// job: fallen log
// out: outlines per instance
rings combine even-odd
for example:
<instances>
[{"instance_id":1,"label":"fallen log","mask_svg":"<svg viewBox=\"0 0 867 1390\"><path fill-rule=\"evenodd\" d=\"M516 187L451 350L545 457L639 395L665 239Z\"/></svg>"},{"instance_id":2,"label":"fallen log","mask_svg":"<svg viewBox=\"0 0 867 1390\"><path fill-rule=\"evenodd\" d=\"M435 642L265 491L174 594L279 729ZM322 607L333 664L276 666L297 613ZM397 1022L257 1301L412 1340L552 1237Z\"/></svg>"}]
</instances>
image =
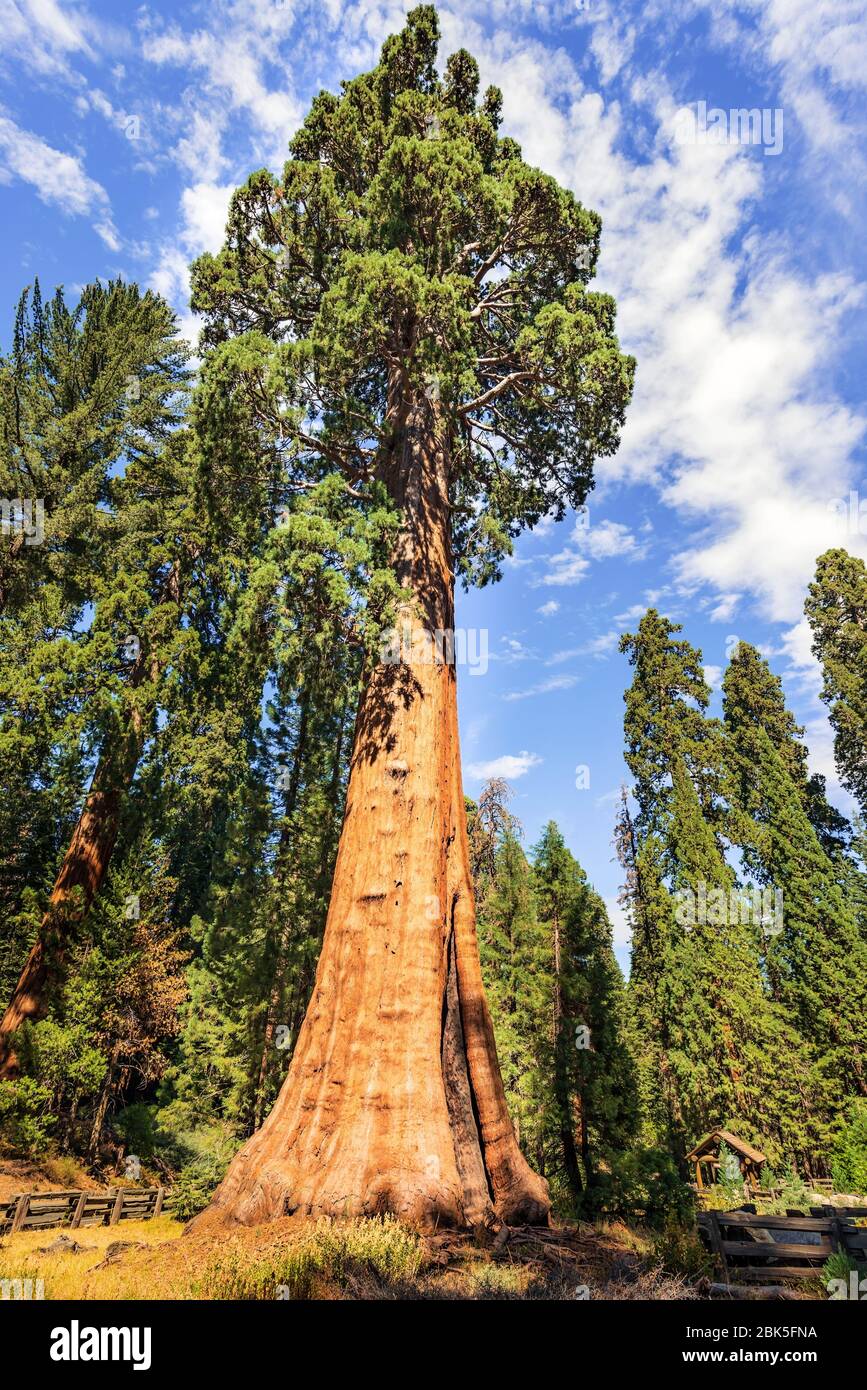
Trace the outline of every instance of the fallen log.
<instances>
[{"instance_id":1,"label":"fallen log","mask_svg":"<svg viewBox=\"0 0 867 1390\"><path fill-rule=\"evenodd\" d=\"M798 1301L802 1296L796 1291L781 1285L747 1285L712 1282L706 1279L699 1282L697 1290L700 1296L711 1298L744 1301Z\"/></svg>"}]
</instances>

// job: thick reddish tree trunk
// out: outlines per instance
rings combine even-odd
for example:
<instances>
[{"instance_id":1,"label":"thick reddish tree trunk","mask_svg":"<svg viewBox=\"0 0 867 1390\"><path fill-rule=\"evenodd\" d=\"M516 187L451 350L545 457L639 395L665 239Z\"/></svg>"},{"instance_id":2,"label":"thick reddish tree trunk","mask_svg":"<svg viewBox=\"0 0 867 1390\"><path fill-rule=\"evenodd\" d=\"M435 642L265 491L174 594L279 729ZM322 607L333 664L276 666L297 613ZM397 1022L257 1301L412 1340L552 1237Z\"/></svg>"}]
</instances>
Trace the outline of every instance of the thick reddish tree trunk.
<instances>
[{"instance_id":1,"label":"thick reddish tree trunk","mask_svg":"<svg viewBox=\"0 0 867 1390\"><path fill-rule=\"evenodd\" d=\"M13 1036L25 1022L37 1020L45 1014L52 985L62 975L73 930L85 918L107 874L119 831L124 802L135 773L155 711L153 699L143 703L134 699L129 703L122 729L105 741L83 808L61 866L38 932L0 1024L0 1080L17 1075L20 1066L12 1045ZM147 678L155 686L161 673L159 653L141 650L130 671L127 690L136 692ZM174 562L163 585L160 602L180 603L180 565Z\"/></svg>"},{"instance_id":2,"label":"thick reddish tree trunk","mask_svg":"<svg viewBox=\"0 0 867 1390\"><path fill-rule=\"evenodd\" d=\"M134 743L135 747L125 748L127 767L121 771L115 758L102 757L96 770L86 800L58 874L36 939L30 951L0 1024L0 1080L18 1074L18 1058L12 1046L12 1037L25 1022L36 1020L44 1015L51 983L62 970L71 929L85 916L105 877L118 834L122 797L132 775L128 765L137 754L137 740L127 737L124 744Z\"/></svg>"},{"instance_id":3,"label":"thick reddish tree trunk","mask_svg":"<svg viewBox=\"0 0 867 1390\"><path fill-rule=\"evenodd\" d=\"M350 1215L390 1212L425 1227L437 1224L477 1225L499 1217L509 1222L547 1222L547 1184L530 1170L517 1144L508 1113L480 971L459 754L455 665L434 660L431 634L453 631L453 583L449 538L448 459L430 403L414 403L384 476L405 518L395 569L408 594L399 621L412 656L374 666L359 708L344 819L327 922L313 993L285 1083L270 1116L234 1159L208 1210L193 1223L202 1226L225 1220L254 1224L288 1213Z\"/></svg>"},{"instance_id":4,"label":"thick reddish tree trunk","mask_svg":"<svg viewBox=\"0 0 867 1390\"><path fill-rule=\"evenodd\" d=\"M0 1079L10 1078L18 1074L19 1062L11 1042L15 1033L26 1021L36 1021L45 1014L52 985L63 973L69 943L75 927L84 919L107 874L118 835L125 796L131 785L154 711L152 702L145 711L133 701L128 708L124 727L104 744L85 802L56 879L38 933L0 1023ZM128 682L129 691L136 691L147 677L154 684L160 675L159 658L141 651L133 665ZM163 597L179 601L178 566L174 564L165 585Z\"/></svg>"}]
</instances>

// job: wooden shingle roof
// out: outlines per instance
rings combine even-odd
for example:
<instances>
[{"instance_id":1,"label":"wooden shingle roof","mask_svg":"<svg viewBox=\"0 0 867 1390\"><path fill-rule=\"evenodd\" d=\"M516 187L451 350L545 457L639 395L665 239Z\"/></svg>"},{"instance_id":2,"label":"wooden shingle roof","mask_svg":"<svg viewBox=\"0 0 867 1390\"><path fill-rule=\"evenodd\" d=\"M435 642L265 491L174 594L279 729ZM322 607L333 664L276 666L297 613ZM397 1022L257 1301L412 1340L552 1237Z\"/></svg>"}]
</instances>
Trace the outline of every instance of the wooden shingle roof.
<instances>
[{"instance_id":1,"label":"wooden shingle roof","mask_svg":"<svg viewBox=\"0 0 867 1390\"><path fill-rule=\"evenodd\" d=\"M763 1164L766 1160L766 1156L760 1151L728 1130L719 1128L712 1131L695 1146L686 1157L688 1161L696 1161L717 1150L723 1141L730 1148L755 1164Z\"/></svg>"}]
</instances>

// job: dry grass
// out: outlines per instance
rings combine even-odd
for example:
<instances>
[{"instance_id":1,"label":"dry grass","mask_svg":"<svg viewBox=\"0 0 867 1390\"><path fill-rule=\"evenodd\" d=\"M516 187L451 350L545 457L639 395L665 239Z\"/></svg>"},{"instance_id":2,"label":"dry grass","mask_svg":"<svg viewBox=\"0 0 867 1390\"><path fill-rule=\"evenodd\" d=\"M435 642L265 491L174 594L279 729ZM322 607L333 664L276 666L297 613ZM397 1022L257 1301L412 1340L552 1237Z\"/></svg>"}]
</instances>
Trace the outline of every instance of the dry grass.
<instances>
[{"instance_id":1,"label":"dry grass","mask_svg":"<svg viewBox=\"0 0 867 1390\"><path fill-rule=\"evenodd\" d=\"M91 1181L83 1167L79 1164L77 1160L69 1156L49 1156L42 1161L41 1166L50 1186L55 1187L61 1190L67 1189L71 1190L90 1185Z\"/></svg>"},{"instance_id":2,"label":"dry grass","mask_svg":"<svg viewBox=\"0 0 867 1390\"><path fill-rule=\"evenodd\" d=\"M656 1299L695 1298L694 1288L680 1275L665 1271L646 1241L622 1226L561 1228L542 1232L515 1230L496 1248L482 1248L469 1236L449 1232L427 1239L390 1217L340 1222L280 1220L260 1227L195 1233L182 1237L182 1225L166 1214L156 1220L63 1232L22 1232L0 1244L0 1279L43 1279L45 1299L167 1300L266 1300L278 1299L423 1300ZM77 1253L38 1253L64 1233L84 1248ZM103 1263L108 1249L119 1242L128 1243L109 1263Z\"/></svg>"},{"instance_id":3,"label":"dry grass","mask_svg":"<svg viewBox=\"0 0 867 1390\"><path fill-rule=\"evenodd\" d=\"M24 1231L0 1241L0 1279L30 1278L43 1280L45 1299L126 1299L176 1298L176 1276L170 1273L173 1261L166 1259L166 1279L160 1279L160 1264L184 1229L168 1215L146 1221L121 1223L111 1227L84 1227L71 1231L55 1228L39 1231ZM81 1247L80 1253L40 1254L40 1248L52 1245L61 1236L65 1236ZM97 1270L110 1246L126 1241L140 1247L123 1251L121 1259ZM148 1253L160 1252L143 1280L142 1265L149 1266Z\"/></svg>"},{"instance_id":4,"label":"dry grass","mask_svg":"<svg viewBox=\"0 0 867 1390\"><path fill-rule=\"evenodd\" d=\"M27 1192L74 1189L101 1190L105 1185L88 1173L84 1167L75 1160L65 1156L45 1157L38 1161L16 1159L0 1156L0 1205L8 1203L14 1195Z\"/></svg>"},{"instance_id":5,"label":"dry grass","mask_svg":"<svg viewBox=\"0 0 867 1390\"><path fill-rule=\"evenodd\" d=\"M190 1283L193 1298L260 1300L279 1298L298 1300L321 1297L360 1296L363 1290L386 1295L399 1294L417 1282L427 1256L423 1239L391 1216L337 1222L323 1219L299 1228L263 1245L256 1239L252 1250L235 1236L210 1256Z\"/></svg>"}]
</instances>

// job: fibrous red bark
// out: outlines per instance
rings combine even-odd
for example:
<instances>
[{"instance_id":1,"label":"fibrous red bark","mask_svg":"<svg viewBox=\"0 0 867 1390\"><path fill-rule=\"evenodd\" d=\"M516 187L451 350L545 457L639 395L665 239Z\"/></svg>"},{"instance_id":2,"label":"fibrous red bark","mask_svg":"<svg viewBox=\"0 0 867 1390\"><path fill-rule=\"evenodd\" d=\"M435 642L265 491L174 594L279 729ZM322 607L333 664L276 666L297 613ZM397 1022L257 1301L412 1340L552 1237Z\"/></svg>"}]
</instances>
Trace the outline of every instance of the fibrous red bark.
<instances>
[{"instance_id":1,"label":"fibrous red bark","mask_svg":"<svg viewBox=\"0 0 867 1390\"><path fill-rule=\"evenodd\" d=\"M0 1079L7 1079L17 1074L20 1065L12 1044L12 1037L25 1022L37 1020L45 1014L51 982L61 968L72 923L81 919L89 908L104 879L118 833L122 790L102 762L95 776L60 869L35 941L29 952L0 1024Z\"/></svg>"},{"instance_id":2,"label":"fibrous red bark","mask_svg":"<svg viewBox=\"0 0 867 1390\"><path fill-rule=\"evenodd\" d=\"M0 1023L0 1080L13 1078L19 1071L19 1060L13 1045L14 1034L27 1022L35 1022L46 1014L52 986L61 978L74 929L85 918L108 872L120 828L124 802L136 770L153 716L152 701L145 710L131 701L120 730L107 736L78 820L62 862L37 934ZM128 691L136 691L147 678L155 684L161 668L157 656L140 650L129 675ZM174 564L165 583L163 596L177 603L179 595L178 567Z\"/></svg>"},{"instance_id":3,"label":"fibrous red bark","mask_svg":"<svg viewBox=\"0 0 867 1390\"><path fill-rule=\"evenodd\" d=\"M210 1206L193 1224L233 1221L252 1224L292 1213L346 1216L390 1212L419 1225L548 1222L547 1184L531 1171L518 1146L509 1118L480 967L459 754L455 665L437 658L433 634L454 632L454 600L449 530L448 457L432 404L422 397L414 402L382 475L405 518L394 566L407 595L400 616L402 659L380 662L372 670L359 707L345 813L326 928L314 988L285 1083L269 1117L235 1157Z\"/></svg>"}]
</instances>

